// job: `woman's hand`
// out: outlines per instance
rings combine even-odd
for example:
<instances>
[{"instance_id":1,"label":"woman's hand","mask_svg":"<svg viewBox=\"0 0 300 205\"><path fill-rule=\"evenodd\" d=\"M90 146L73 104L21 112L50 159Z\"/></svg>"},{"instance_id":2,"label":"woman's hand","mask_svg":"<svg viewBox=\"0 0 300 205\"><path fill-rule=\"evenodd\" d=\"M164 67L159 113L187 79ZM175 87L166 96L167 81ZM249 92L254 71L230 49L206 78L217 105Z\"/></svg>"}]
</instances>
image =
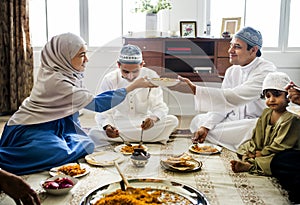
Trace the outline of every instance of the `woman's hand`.
<instances>
[{"instance_id":1,"label":"woman's hand","mask_svg":"<svg viewBox=\"0 0 300 205\"><path fill-rule=\"evenodd\" d=\"M129 85L125 88L127 92L128 93L138 88L150 88L159 87L154 85L146 78L148 77L143 77L138 79L137 79L134 81Z\"/></svg>"},{"instance_id":2,"label":"woman's hand","mask_svg":"<svg viewBox=\"0 0 300 205\"><path fill-rule=\"evenodd\" d=\"M195 143L202 143L204 142L207 135L209 131L209 129L201 126L194 134L193 132L192 142Z\"/></svg>"}]
</instances>

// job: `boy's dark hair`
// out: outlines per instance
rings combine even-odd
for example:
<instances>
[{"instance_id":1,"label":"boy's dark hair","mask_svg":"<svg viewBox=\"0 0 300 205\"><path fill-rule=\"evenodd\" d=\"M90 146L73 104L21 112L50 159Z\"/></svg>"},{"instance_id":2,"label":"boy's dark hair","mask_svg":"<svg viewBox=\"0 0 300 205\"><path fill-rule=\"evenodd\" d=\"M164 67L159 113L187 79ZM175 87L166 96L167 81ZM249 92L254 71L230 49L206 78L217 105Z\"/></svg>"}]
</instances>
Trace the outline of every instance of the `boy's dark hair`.
<instances>
[{"instance_id":1,"label":"boy's dark hair","mask_svg":"<svg viewBox=\"0 0 300 205\"><path fill-rule=\"evenodd\" d=\"M263 91L260 96L261 99L265 99L266 94L267 92L271 92L272 94L273 95L277 97L281 95L282 92L284 92L286 97L287 97L288 93L287 91L282 91L274 89L267 89L263 90Z\"/></svg>"}]
</instances>

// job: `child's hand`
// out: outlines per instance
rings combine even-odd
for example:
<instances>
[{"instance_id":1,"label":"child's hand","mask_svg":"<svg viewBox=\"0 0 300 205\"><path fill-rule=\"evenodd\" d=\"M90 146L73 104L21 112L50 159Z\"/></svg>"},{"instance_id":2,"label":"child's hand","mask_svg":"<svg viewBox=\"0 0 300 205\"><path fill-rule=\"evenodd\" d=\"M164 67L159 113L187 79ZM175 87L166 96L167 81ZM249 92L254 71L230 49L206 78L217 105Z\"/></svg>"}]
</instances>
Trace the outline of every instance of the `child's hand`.
<instances>
[{"instance_id":1,"label":"child's hand","mask_svg":"<svg viewBox=\"0 0 300 205\"><path fill-rule=\"evenodd\" d=\"M255 156L256 157L261 157L262 156L261 151L258 151L257 149Z\"/></svg>"},{"instance_id":2,"label":"child's hand","mask_svg":"<svg viewBox=\"0 0 300 205\"><path fill-rule=\"evenodd\" d=\"M256 155L250 152L249 152L245 155L249 158L255 158L256 156Z\"/></svg>"},{"instance_id":3,"label":"child's hand","mask_svg":"<svg viewBox=\"0 0 300 205\"><path fill-rule=\"evenodd\" d=\"M154 122L156 122L154 120L150 118L147 118L142 122L141 127L144 131L145 130L149 129L154 126Z\"/></svg>"},{"instance_id":4,"label":"child's hand","mask_svg":"<svg viewBox=\"0 0 300 205\"><path fill-rule=\"evenodd\" d=\"M195 143L202 143L204 142L209 131L210 130L206 128L201 126L194 134L193 132L192 142Z\"/></svg>"},{"instance_id":5,"label":"child's hand","mask_svg":"<svg viewBox=\"0 0 300 205\"><path fill-rule=\"evenodd\" d=\"M119 137L119 131L114 127L110 125L107 125L105 130L106 134L109 138L115 138Z\"/></svg>"}]
</instances>

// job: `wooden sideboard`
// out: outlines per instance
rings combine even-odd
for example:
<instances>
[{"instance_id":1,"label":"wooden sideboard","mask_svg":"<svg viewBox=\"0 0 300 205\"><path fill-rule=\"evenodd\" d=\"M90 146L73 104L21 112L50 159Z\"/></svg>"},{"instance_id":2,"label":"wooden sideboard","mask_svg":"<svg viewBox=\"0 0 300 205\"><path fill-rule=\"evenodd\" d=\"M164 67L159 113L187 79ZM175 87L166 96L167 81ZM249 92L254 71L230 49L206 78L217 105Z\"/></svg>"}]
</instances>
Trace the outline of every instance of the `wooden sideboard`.
<instances>
[{"instance_id":1,"label":"wooden sideboard","mask_svg":"<svg viewBox=\"0 0 300 205\"><path fill-rule=\"evenodd\" d=\"M193 81L206 82L221 82L227 68L231 65L229 62L229 56L227 52L231 39L215 38L125 38L125 44L131 44L139 46L143 53L143 57L145 62L145 66L155 70L161 77L173 77L179 75L187 77Z\"/></svg>"}]
</instances>

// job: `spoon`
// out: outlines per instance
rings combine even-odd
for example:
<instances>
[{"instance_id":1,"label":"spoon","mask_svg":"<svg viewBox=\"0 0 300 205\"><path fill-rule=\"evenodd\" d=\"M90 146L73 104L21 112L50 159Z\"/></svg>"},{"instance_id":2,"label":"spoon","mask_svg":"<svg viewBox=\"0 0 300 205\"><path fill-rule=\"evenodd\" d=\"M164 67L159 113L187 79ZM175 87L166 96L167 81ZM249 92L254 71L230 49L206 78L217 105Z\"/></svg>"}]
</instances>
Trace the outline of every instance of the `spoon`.
<instances>
[{"instance_id":1,"label":"spoon","mask_svg":"<svg viewBox=\"0 0 300 205\"><path fill-rule=\"evenodd\" d=\"M115 166L117 169L117 170L121 177L126 187L125 190L122 191L124 191L129 188L131 188L131 186L128 181L124 174L122 172L119 166L117 161L114 161Z\"/></svg>"},{"instance_id":2,"label":"spoon","mask_svg":"<svg viewBox=\"0 0 300 205\"><path fill-rule=\"evenodd\" d=\"M120 134L119 136L122 140L124 144L131 147L132 145L130 142L126 141L125 141L123 137L122 138Z\"/></svg>"},{"instance_id":3,"label":"spoon","mask_svg":"<svg viewBox=\"0 0 300 205\"><path fill-rule=\"evenodd\" d=\"M294 86L293 87L293 88L299 91L300 91L300 87Z\"/></svg>"},{"instance_id":4,"label":"spoon","mask_svg":"<svg viewBox=\"0 0 300 205\"><path fill-rule=\"evenodd\" d=\"M143 127L141 130L141 136L139 144L139 147L141 147L143 143L142 139L143 135ZM144 121L142 121L142 124L144 124Z\"/></svg>"}]
</instances>

